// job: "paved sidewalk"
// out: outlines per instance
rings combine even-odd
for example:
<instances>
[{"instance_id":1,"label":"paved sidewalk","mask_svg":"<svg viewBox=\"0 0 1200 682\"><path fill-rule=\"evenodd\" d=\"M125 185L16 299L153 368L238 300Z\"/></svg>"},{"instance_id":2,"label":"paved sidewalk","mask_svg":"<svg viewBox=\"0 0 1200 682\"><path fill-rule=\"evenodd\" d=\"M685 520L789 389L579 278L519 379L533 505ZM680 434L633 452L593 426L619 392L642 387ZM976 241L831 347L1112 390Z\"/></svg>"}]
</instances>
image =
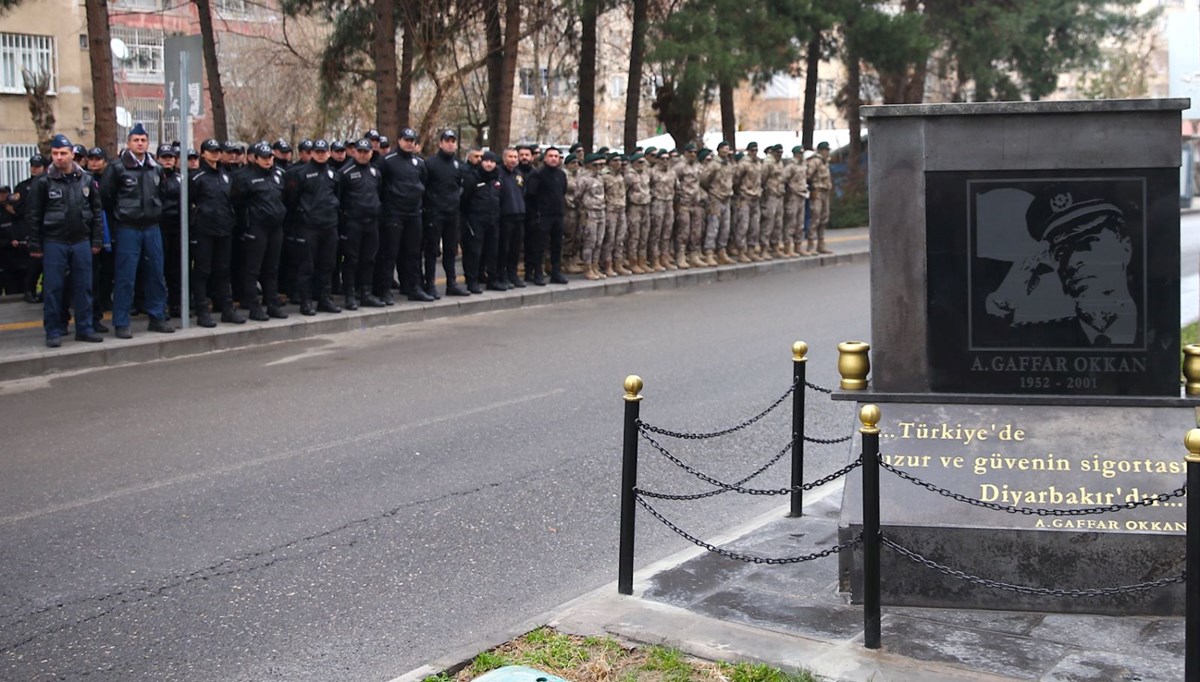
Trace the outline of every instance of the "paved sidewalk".
<instances>
[{"instance_id":1,"label":"paved sidewalk","mask_svg":"<svg viewBox=\"0 0 1200 682\"><path fill-rule=\"evenodd\" d=\"M426 304L398 300L396 306L303 317L295 306L288 306L289 319L236 325L220 324L212 330L194 327L168 335L146 332L147 317L132 317L133 340L118 340L110 332L100 344L78 343L68 333L60 349L45 348L41 321L42 305L27 304L13 296L0 300L0 381L53 373L170 358L403 323L606 296L610 296L766 275L771 273L866 261L869 254L867 228L836 230L827 241L837 253L830 256L800 258L621 277L592 282L577 275L566 285L530 286L505 292L492 292L460 298L446 298Z\"/></svg>"},{"instance_id":2,"label":"paved sidewalk","mask_svg":"<svg viewBox=\"0 0 1200 682\"><path fill-rule=\"evenodd\" d=\"M695 548L638 571L632 596L617 595L615 582L496 637L496 641L478 643L397 678L396 682L412 682L471 660L474 655L543 624L578 635L613 635L628 641L666 645L705 659L759 662L786 669L806 669L822 679L861 682L993 682L1019 680L1087 682L1160 682L1183 680L1184 626L1182 618L1112 617L1043 613L883 607L882 648L876 652L862 647L863 610L838 591L837 557L784 566L741 563ZM841 486L831 486L824 497L807 504L803 518L786 518L786 507L716 538L704 538L721 548L768 557L804 555L836 544ZM639 512L638 524L655 523L648 515Z\"/></svg>"}]
</instances>

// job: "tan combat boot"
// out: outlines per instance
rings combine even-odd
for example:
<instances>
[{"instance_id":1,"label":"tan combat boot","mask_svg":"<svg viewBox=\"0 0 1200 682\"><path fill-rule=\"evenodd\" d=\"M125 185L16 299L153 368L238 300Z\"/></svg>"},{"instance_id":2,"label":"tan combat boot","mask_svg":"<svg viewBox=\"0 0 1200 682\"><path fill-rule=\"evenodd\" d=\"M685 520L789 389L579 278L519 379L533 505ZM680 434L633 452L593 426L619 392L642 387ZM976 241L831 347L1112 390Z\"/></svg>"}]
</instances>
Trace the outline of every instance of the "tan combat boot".
<instances>
[{"instance_id":1,"label":"tan combat boot","mask_svg":"<svg viewBox=\"0 0 1200 682\"><path fill-rule=\"evenodd\" d=\"M710 267L716 267L718 263L714 250L710 249L705 251L704 256L706 264Z\"/></svg>"},{"instance_id":2,"label":"tan combat boot","mask_svg":"<svg viewBox=\"0 0 1200 682\"><path fill-rule=\"evenodd\" d=\"M600 275L597 271L594 265L589 264L584 275L585 279L592 281L595 281L601 279Z\"/></svg>"},{"instance_id":3,"label":"tan combat boot","mask_svg":"<svg viewBox=\"0 0 1200 682\"><path fill-rule=\"evenodd\" d=\"M690 269L690 265L687 258L686 253L683 249L679 249L677 253L676 264L678 269L683 270Z\"/></svg>"},{"instance_id":4,"label":"tan combat boot","mask_svg":"<svg viewBox=\"0 0 1200 682\"><path fill-rule=\"evenodd\" d=\"M832 254L835 253L831 250L827 249L824 240L820 240L818 244L817 249L817 254Z\"/></svg>"},{"instance_id":5,"label":"tan combat boot","mask_svg":"<svg viewBox=\"0 0 1200 682\"><path fill-rule=\"evenodd\" d=\"M632 263L631 270L633 274L645 274L647 271L645 267L645 258L637 258Z\"/></svg>"},{"instance_id":6,"label":"tan combat boot","mask_svg":"<svg viewBox=\"0 0 1200 682\"><path fill-rule=\"evenodd\" d=\"M707 265L707 261L697 252L692 252L688 257L688 261L691 266L695 268L704 267Z\"/></svg>"},{"instance_id":7,"label":"tan combat boot","mask_svg":"<svg viewBox=\"0 0 1200 682\"><path fill-rule=\"evenodd\" d=\"M753 262L748 252L749 249L744 249L739 252L736 259L738 263L749 263Z\"/></svg>"},{"instance_id":8,"label":"tan combat boot","mask_svg":"<svg viewBox=\"0 0 1200 682\"><path fill-rule=\"evenodd\" d=\"M789 257L787 246L782 243L775 246L775 258L779 259L783 259Z\"/></svg>"},{"instance_id":9,"label":"tan combat boot","mask_svg":"<svg viewBox=\"0 0 1200 682\"><path fill-rule=\"evenodd\" d=\"M717 263L720 265L728 265L737 262L730 258L728 254L726 249L720 249L717 253Z\"/></svg>"},{"instance_id":10,"label":"tan combat boot","mask_svg":"<svg viewBox=\"0 0 1200 682\"><path fill-rule=\"evenodd\" d=\"M611 261L603 261L600 266L600 274L604 277L613 277L617 276L617 272L613 268Z\"/></svg>"},{"instance_id":11,"label":"tan combat boot","mask_svg":"<svg viewBox=\"0 0 1200 682\"><path fill-rule=\"evenodd\" d=\"M806 249L809 256L817 255L817 253L815 245L815 241L812 239L808 239Z\"/></svg>"},{"instance_id":12,"label":"tan combat boot","mask_svg":"<svg viewBox=\"0 0 1200 682\"><path fill-rule=\"evenodd\" d=\"M674 259L667 253L663 253L660 257L660 262L663 268L668 271L674 271L679 268L675 265Z\"/></svg>"},{"instance_id":13,"label":"tan combat boot","mask_svg":"<svg viewBox=\"0 0 1200 682\"><path fill-rule=\"evenodd\" d=\"M748 247L749 252L749 257L752 262L760 262L764 260L762 256L762 251L761 246L756 246L752 247Z\"/></svg>"},{"instance_id":14,"label":"tan combat boot","mask_svg":"<svg viewBox=\"0 0 1200 682\"><path fill-rule=\"evenodd\" d=\"M631 270L627 268L625 263L623 261L619 261L615 263L614 267L617 274L623 276L627 276L633 274Z\"/></svg>"},{"instance_id":15,"label":"tan combat boot","mask_svg":"<svg viewBox=\"0 0 1200 682\"><path fill-rule=\"evenodd\" d=\"M650 260L650 264L652 267L653 272L663 272L667 270L667 269L664 263L664 259L661 255L657 257Z\"/></svg>"}]
</instances>

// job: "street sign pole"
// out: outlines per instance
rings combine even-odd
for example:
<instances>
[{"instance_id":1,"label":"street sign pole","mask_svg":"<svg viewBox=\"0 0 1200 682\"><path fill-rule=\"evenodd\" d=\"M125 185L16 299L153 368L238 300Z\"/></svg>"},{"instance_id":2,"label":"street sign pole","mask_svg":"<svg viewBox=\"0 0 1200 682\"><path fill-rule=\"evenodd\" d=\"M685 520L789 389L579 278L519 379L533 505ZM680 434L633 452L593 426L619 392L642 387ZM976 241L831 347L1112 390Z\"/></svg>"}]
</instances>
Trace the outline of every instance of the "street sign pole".
<instances>
[{"instance_id":1,"label":"street sign pole","mask_svg":"<svg viewBox=\"0 0 1200 682\"><path fill-rule=\"evenodd\" d=\"M180 193L180 283L181 327L186 330L190 325L190 284L189 279L190 271L189 244L190 246L188 179L188 150L191 146L190 123L190 110L188 79L189 55L187 51L180 51L180 82L183 86L180 92L180 159Z\"/></svg>"}]
</instances>

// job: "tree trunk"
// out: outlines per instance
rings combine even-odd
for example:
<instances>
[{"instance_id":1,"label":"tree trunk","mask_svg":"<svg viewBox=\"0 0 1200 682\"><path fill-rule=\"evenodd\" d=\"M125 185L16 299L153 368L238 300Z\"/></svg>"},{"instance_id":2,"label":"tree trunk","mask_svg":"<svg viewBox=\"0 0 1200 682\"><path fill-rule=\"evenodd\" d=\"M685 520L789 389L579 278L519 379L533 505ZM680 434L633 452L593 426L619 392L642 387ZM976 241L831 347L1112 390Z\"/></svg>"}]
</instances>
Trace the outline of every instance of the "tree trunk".
<instances>
[{"instance_id":1,"label":"tree trunk","mask_svg":"<svg viewBox=\"0 0 1200 682\"><path fill-rule=\"evenodd\" d=\"M806 58L806 77L802 124L802 146L806 149L812 149L815 125L815 110L818 81L818 72L821 53L821 36L819 32L808 42Z\"/></svg>"},{"instance_id":2,"label":"tree trunk","mask_svg":"<svg viewBox=\"0 0 1200 682\"><path fill-rule=\"evenodd\" d=\"M410 126L413 80L413 64L416 52L416 36L412 17L410 12L411 8L407 6L402 21L403 33L401 50L400 73L396 115L397 135L400 128Z\"/></svg>"},{"instance_id":3,"label":"tree trunk","mask_svg":"<svg viewBox=\"0 0 1200 682\"><path fill-rule=\"evenodd\" d=\"M844 91L845 115L848 121L849 135L849 168L852 175L857 171L862 150L860 106L861 108L861 62L856 56L846 55L847 81Z\"/></svg>"},{"instance_id":4,"label":"tree trunk","mask_svg":"<svg viewBox=\"0 0 1200 682\"><path fill-rule=\"evenodd\" d=\"M696 113L695 96L682 96L677 93L672 84L668 82L658 89L654 106L658 117L667 133L671 135L677 149L682 149L684 145L696 139Z\"/></svg>"},{"instance_id":5,"label":"tree trunk","mask_svg":"<svg viewBox=\"0 0 1200 682\"><path fill-rule=\"evenodd\" d=\"M374 39L372 44L376 91L376 128L386 135L393 136L398 133L399 125L397 113L399 102L398 78L396 60L396 21L394 0L375 0L373 7L374 13Z\"/></svg>"},{"instance_id":6,"label":"tree trunk","mask_svg":"<svg viewBox=\"0 0 1200 682\"><path fill-rule=\"evenodd\" d=\"M512 135L511 129L514 88L521 28L521 10L519 0L506 0L505 19L502 58L497 96L496 117L492 130L496 150L500 151L509 146ZM538 74L538 65L535 65L535 74Z\"/></svg>"},{"instance_id":7,"label":"tree trunk","mask_svg":"<svg viewBox=\"0 0 1200 682\"><path fill-rule=\"evenodd\" d=\"M578 141L583 146L585 153L591 153L594 147L597 31L598 15L598 0L582 0L580 19L581 25L579 75L579 90Z\"/></svg>"},{"instance_id":8,"label":"tree trunk","mask_svg":"<svg viewBox=\"0 0 1200 682\"><path fill-rule=\"evenodd\" d=\"M723 139L736 147L736 133L737 127L734 102L735 85L724 78L719 85L719 98L721 121L721 127Z\"/></svg>"},{"instance_id":9,"label":"tree trunk","mask_svg":"<svg viewBox=\"0 0 1200 682\"><path fill-rule=\"evenodd\" d=\"M44 70L40 70L35 73L23 67L22 74L30 112L36 131L39 150L44 155L49 155L49 142L54 132L56 121L53 106L48 95L51 80L50 73Z\"/></svg>"},{"instance_id":10,"label":"tree trunk","mask_svg":"<svg viewBox=\"0 0 1200 682\"><path fill-rule=\"evenodd\" d=\"M92 82L95 123L95 134L94 145L104 148L111 158L117 150L116 105L110 39L109 19L107 0L85 0L85 6L88 28L89 58Z\"/></svg>"},{"instance_id":11,"label":"tree trunk","mask_svg":"<svg viewBox=\"0 0 1200 682\"><path fill-rule=\"evenodd\" d=\"M645 48L645 39L648 23L648 8L649 0L633 0L633 19L630 52L630 63L628 72L624 129L624 149L628 151L634 149L637 145L642 74Z\"/></svg>"},{"instance_id":12,"label":"tree trunk","mask_svg":"<svg viewBox=\"0 0 1200 682\"><path fill-rule=\"evenodd\" d=\"M487 89L486 100L486 124L489 130L488 143L492 149L497 149L497 122L499 118L501 76L504 58L500 19L499 0L484 0L484 14L486 46Z\"/></svg>"},{"instance_id":13,"label":"tree trunk","mask_svg":"<svg viewBox=\"0 0 1200 682\"><path fill-rule=\"evenodd\" d=\"M197 6L208 85L215 138L223 141L229 139L223 87L220 74L210 0L194 0Z\"/></svg>"}]
</instances>

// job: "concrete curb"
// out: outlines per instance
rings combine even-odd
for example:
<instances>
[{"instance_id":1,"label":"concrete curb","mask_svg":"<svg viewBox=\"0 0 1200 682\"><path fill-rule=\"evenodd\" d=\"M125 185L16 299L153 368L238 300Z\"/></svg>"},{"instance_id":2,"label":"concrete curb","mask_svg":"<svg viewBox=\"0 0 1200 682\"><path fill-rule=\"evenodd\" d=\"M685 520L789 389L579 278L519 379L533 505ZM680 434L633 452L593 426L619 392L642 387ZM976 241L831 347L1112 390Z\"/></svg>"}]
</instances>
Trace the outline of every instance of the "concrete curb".
<instances>
[{"instance_id":1,"label":"concrete curb","mask_svg":"<svg viewBox=\"0 0 1200 682\"><path fill-rule=\"evenodd\" d=\"M645 291L676 288L712 282L752 278L762 275L869 261L869 249L824 256L686 270L597 281L574 279L567 286L532 287L463 298L446 298L429 304L414 304L399 300L394 307L303 317L293 311L287 320L231 326L222 324L213 329L192 328L167 335L147 333L140 323L134 328L135 339L122 341L107 335L103 344L77 344L69 340L61 349L32 348L27 352L16 352L0 361L0 381L175 358L384 326L602 297L625 295Z\"/></svg>"}]
</instances>

